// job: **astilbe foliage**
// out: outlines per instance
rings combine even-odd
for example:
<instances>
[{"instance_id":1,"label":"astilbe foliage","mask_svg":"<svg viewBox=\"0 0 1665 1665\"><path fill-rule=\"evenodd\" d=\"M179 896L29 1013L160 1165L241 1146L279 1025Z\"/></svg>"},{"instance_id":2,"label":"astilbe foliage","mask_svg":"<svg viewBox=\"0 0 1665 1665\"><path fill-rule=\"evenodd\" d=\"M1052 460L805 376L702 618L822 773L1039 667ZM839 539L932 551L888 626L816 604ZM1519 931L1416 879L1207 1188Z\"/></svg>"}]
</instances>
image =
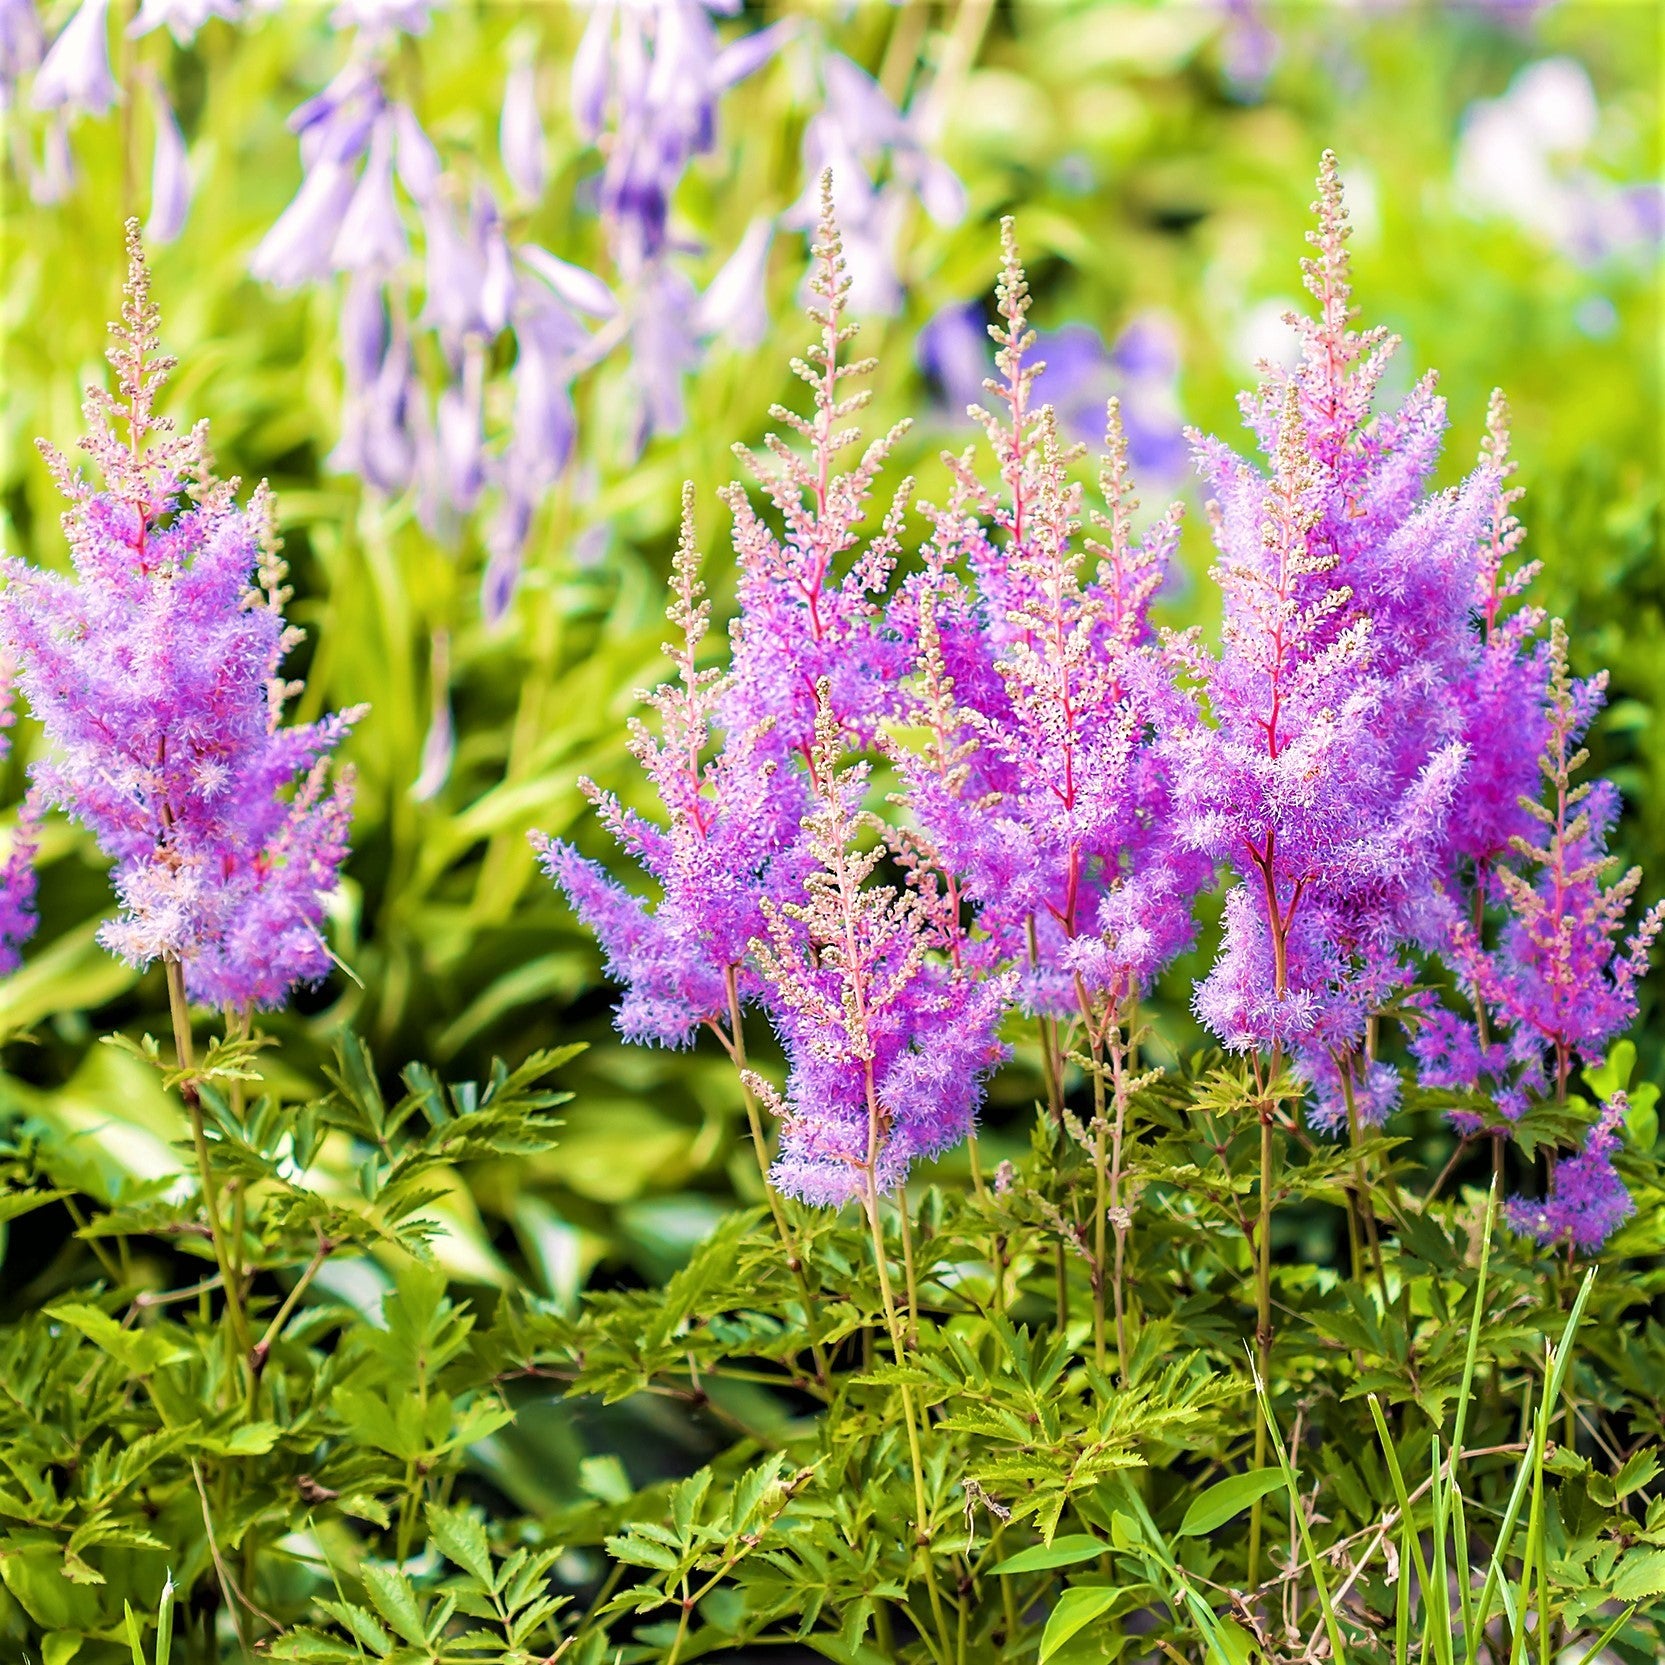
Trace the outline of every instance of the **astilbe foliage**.
<instances>
[{"instance_id":1,"label":"astilbe foliage","mask_svg":"<svg viewBox=\"0 0 1665 1665\"><path fill-rule=\"evenodd\" d=\"M771 754L767 720L718 736L714 716L730 688L731 673L697 664L711 609L699 579L691 485L684 488L682 532L673 564L673 597L668 616L680 639L664 648L678 675L648 697L662 725L659 739L633 718L629 750L658 793L667 814L666 826L656 825L588 782L582 783L609 831L658 884L662 896L652 908L565 842L533 836L544 866L603 945L610 974L627 986L616 1020L628 1040L671 1046L689 1045L703 1024L730 1020L729 980L740 977L742 992L751 993L755 982L744 968L750 944L764 930L763 901L766 892L783 897L795 891L802 871L791 850L806 797L801 777Z\"/></svg>"},{"instance_id":2,"label":"astilbe foliage","mask_svg":"<svg viewBox=\"0 0 1665 1665\"><path fill-rule=\"evenodd\" d=\"M111 861L121 913L102 927L101 942L136 966L160 958L179 963L194 1000L237 1008L279 1006L295 985L321 979L332 962L322 934L323 910L347 847L352 772L329 773L329 759L358 713L285 727L282 706L295 689L279 669L296 636L281 616L287 595L265 487L239 509L234 484L213 479L203 423L181 436L153 405L173 361L157 352L157 322L136 221L129 221L126 300L110 354L118 393L90 388L84 411L89 430L81 443L104 479L96 491L51 447L42 447L70 506L63 521L75 568L71 578L12 559L0 608L0 637L20 668L20 684L50 746L32 771L40 796L88 826Z\"/></svg>"},{"instance_id":3,"label":"astilbe foliage","mask_svg":"<svg viewBox=\"0 0 1665 1665\"><path fill-rule=\"evenodd\" d=\"M1457 690L1479 651L1467 616L1496 472L1484 466L1453 492L1425 493L1444 425L1443 406L1424 377L1395 413L1371 412L1393 342L1381 331L1352 331L1346 219L1334 157L1326 153L1304 282L1320 308L1317 319L1294 318L1303 352L1294 371L1273 375L1243 408L1271 463L1264 474L1214 440L1197 440L1199 463L1218 500L1212 511L1225 607L1219 655L1178 642L1210 717L1174 729L1165 742L1180 774L1178 796L1186 841L1234 870L1220 958L1196 995L1197 1012L1229 1048L1298 1051L1322 1085L1346 1067L1372 1013L1409 978L1409 954L1429 934L1425 915L1445 850L1444 830L1466 763ZM1375 1120L1391 1105L1391 1082L1375 1082L1368 1098ZM1340 1104L1322 1095L1319 1116L1340 1118Z\"/></svg>"},{"instance_id":4,"label":"astilbe foliage","mask_svg":"<svg viewBox=\"0 0 1665 1665\"><path fill-rule=\"evenodd\" d=\"M807 852L816 864L807 877L802 901L762 902L769 934L754 947L769 1014L788 1057L790 1072L784 1100L758 1076L752 1088L782 1116L781 1144L771 1177L779 1188L814 1204L835 1205L858 1198L875 1207L879 1196L902 1183L912 1162L950 1149L971 1133L984 1075L1005 1056L995 1034L1012 988L1006 976L976 977L951 960L949 939L926 889L873 882L880 861L896 853L895 835L861 806L869 775L864 763L841 768L841 735L823 684L810 772L816 799L802 826Z\"/></svg>"}]
</instances>

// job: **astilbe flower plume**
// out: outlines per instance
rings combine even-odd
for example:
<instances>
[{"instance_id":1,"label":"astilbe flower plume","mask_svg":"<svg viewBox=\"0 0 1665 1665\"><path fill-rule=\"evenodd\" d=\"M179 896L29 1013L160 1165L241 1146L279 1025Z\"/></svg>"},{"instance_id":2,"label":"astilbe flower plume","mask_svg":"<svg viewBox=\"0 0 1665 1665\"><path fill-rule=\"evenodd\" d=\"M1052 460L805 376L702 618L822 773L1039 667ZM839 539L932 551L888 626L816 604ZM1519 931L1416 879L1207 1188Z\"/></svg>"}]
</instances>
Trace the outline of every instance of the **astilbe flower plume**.
<instances>
[{"instance_id":1,"label":"astilbe flower plume","mask_svg":"<svg viewBox=\"0 0 1665 1665\"><path fill-rule=\"evenodd\" d=\"M731 687L729 675L696 662L708 628L710 606L699 580L691 485L684 489L682 532L673 566L673 597L668 616L680 639L664 648L678 675L648 697L662 725L657 740L639 720L632 720L630 750L661 798L669 819L660 827L587 781L583 785L611 834L657 883L661 893L657 906L628 891L568 843L533 836L546 870L602 944L610 975L627 985L616 1023L628 1040L670 1046L690 1045L701 1026L730 1022L730 980L747 996L757 987L745 964L750 944L763 930L765 895L790 896L801 886L803 868L791 852L806 801L801 775L777 768L766 719L716 737L713 717Z\"/></svg>"},{"instance_id":2,"label":"astilbe flower plume","mask_svg":"<svg viewBox=\"0 0 1665 1665\"><path fill-rule=\"evenodd\" d=\"M1612 1160L1622 1146L1621 1128L1628 1105L1627 1095L1616 1092L1589 1130L1578 1152L1553 1163L1548 1196L1541 1201L1517 1197L1509 1202L1505 1216L1513 1230L1547 1247L1563 1242L1586 1253L1599 1250L1616 1228L1635 1212L1635 1203Z\"/></svg>"},{"instance_id":3,"label":"astilbe flower plume","mask_svg":"<svg viewBox=\"0 0 1665 1665\"><path fill-rule=\"evenodd\" d=\"M1025 986L1028 1004L1056 1014L1105 995L1117 1002L1148 982L1190 940L1193 897L1211 878L1211 864L1172 839L1170 769L1153 745L1155 730L1176 705L1147 617L1178 538L1178 507L1157 520L1140 546L1132 536L1134 500L1118 406L1111 400L1100 486L1107 512L1092 512L1103 541L1080 540L1082 493L1066 471L1076 452L1062 444L1051 407L1035 408L1033 388L1046 365L1025 359L1036 338L1027 323L1029 295L1009 220L998 292L1002 324L993 327L1000 378L984 384L1002 415L977 407L999 469L1002 491L991 490L978 478L970 455L948 459L956 484L946 509L927 509L935 525L923 576L906 587L892 614L902 637L929 621L928 638L946 680L955 691L953 777L924 757L903 760L914 811L980 906L979 922L1012 958L1029 957ZM975 578L974 600L951 568ZM1089 552L1099 559L1090 580L1081 571Z\"/></svg>"},{"instance_id":4,"label":"astilbe flower plume","mask_svg":"<svg viewBox=\"0 0 1665 1665\"><path fill-rule=\"evenodd\" d=\"M1336 1121L1345 1113L1332 1088L1352 1085L1367 1018L1408 980L1410 953L1432 935L1432 901L1445 856L1445 829L1466 762L1459 695L1480 650L1469 618L1489 509L1501 487L1489 462L1453 491L1427 494L1446 419L1427 375L1393 413L1371 411L1394 341L1382 331L1353 332L1345 214L1334 156L1325 154L1305 282L1320 315L1290 318L1303 342L1296 369L1273 375L1243 409L1272 465L1265 475L1215 440L1198 440L1199 464L1219 500L1211 505L1225 606L1218 657L1181 638L1175 645L1199 684L1209 717L1174 729L1166 742L1178 772L1183 835L1193 848L1229 863L1239 880L1227 897L1223 949L1195 998L1198 1014L1230 1048L1296 1050L1319 1088L1318 1119ZM1371 1070L1359 1107L1380 1120L1395 1098L1385 1067Z\"/></svg>"},{"instance_id":5,"label":"astilbe flower plume","mask_svg":"<svg viewBox=\"0 0 1665 1665\"><path fill-rule=\"evenodd\" d=\"M770 413L808 442L807 457L773 433L765 441L774 466L739 444L734 448L785 524L778 536L735 483L723 495L734 517L733 540L739 571L739 615L731 631L734 670L722 704L723 723L732 730L768 718L772 724L764 743L775 757L813 762L818 686L827 683L829 705L840 728L859 745L871 745L881 720L893 710L895 685L908 668L904 649L884 631L876 596L885 589L895 560L912 481L899 485L876 537L840 572L844 559L859 545L859 528L878 473L908 424L904 421L866 445L853 468L840 473L838 457L863 437L851 420L870 400L870 390L842 391L847 381L871 372L875 361L840 362L840 352L857 330L843 319L850 285L832 204L830 177L823 175L821 215L810 284L819 340L792 368L813 390L813 415L808 418L777 404Z\"/></svg>"},{"instance_id":6,"label":"astilbe flower plume","mask_svg":"<svg viewBox=\"0 0 1665 1665\"><path fill-rule=\"evenodd\" d=\"M71 507L63 519L76 573L70 578L12 559L0 608L0 634L51 750L32 772L43 802L63 808L90 829L112 861L121 913L101 929L103 944L137 966L160 958L181 964L192 999L239 1008L280 1005L293 986L322 978L332 961L321 931L324 906L346 852L352 788L350 770L329 777L329 758L359 713L284 727L281 708L298 686L282 679L279 666L298 635L283 623L284 575L263 485L245 510L235 504L235 484L213 479L203 423L181 436L153 405L173 361L157 354L157 322L136 221L129 221L127 295L110 354L119 393L90 388L84 411L90 432L80 442L104 478L97 492L50 446L41 447Z\"/></svg>"},{"instance_id":7,"label":"astilbe flower plume","mask_svg":"<svg viewBox=\"0 0 1665 1665\"><path fill-rule=\"evenodd\" d=\"M36 925L35 902L37 884L34 861L37 854L41 806L37 791L26 794L8 852L0 863L0 975L8 974L20 964L20 948L32 935ZM10 731L17 719L14 704L16 669L8 659L0 661L0 759L10 751Z\"/></svg>"},{"instance_id":8,"label":"astilbe flower plume","mask_svg":"<svg viewBox=\"0 0 1665 1665\"><path fill-rule=\"evenodd\" d=\"M1005 1056L996 1032L1013 989L1007 976L975 977L955 964L930 895L916 885L901 888L873 881L879 862L898 853L895 835L861 806L869 778L865 763L840 768L843 735L822 686L810 769L815 801L802 826L807 853L814 863L799 901L763 900L768 936L753 945L767 1008L791 1066L784 1098L758 1076L750 1078L754 1090L783 1118L780 1147L771 1177L778 1188L813 1204L834 1206L857 1198L874 1207L880 1194L902 1184L912 1163L954 1147L972 1133L985 1075Z\"/></svg>"},{"instance_id":9,"label":"astilbe flower plume","mask_svg":"<svg viewBox=\"0 0 1665 1665\"><path fill-rule=\"evenodd\" d=\"M1562 1100L1575 1062L1597 1063L1606 1045L1636 1019L1638 984L1665 918L1665 902L1650 908L1628 939L1620 932L1642 875L1636 867L1609 883L1615 863L1606 846L1620 808L1617 791L1606 779L1576 785L1573 778L1589 756L1579 742L1602 703L1606 674L1578 680L1570 674L1565 626L1556 619L1548 643L1549 682L1543 714L1548 735L1540 765L1549 801L1521 800L1535 827L1535 837L1516 835L1494 875L1506 914L1497 946L1489 949L1474 922L1454 912L1448 922L1447 958L1476 1005L1473 1023L1423 1003L1428 1021L1413 1043L1430 1084L1508 1091L1504 1112L1512 1120L1528 1091L1549 1092Z\"/></svg>"}]
</instances>

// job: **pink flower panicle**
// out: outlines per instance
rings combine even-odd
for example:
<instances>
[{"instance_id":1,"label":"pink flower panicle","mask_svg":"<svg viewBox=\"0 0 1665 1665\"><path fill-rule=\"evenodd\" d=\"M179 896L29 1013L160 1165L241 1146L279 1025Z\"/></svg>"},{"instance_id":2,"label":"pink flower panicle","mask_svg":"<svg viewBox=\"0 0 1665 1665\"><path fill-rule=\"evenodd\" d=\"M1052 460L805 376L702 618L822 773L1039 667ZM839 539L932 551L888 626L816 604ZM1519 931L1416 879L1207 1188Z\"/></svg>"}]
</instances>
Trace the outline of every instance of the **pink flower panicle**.
<instances>
[{"instance_id":1,"label":"pink flower panicle","mask_svg":"<svg viewBox=\"0 0 1665 1665\"><path fill-rule=\"evenodd\" d=\"M722 494L734 517L733 542L739 569L739 616L732 629L732 676L721 708L722 724L732 732L771 719L765 749L776 758L813 758L818 685L827 682L832 710L843 730L862 746L872 745L880 720L891 711L893 685L908 669L904 652L885 638L875 597L884 590L893 567L912 481L900 485L877 535L838 577L839 564L859 544L858 529L877 475L908 423L867 444L853 468L839 473L838 459L862 434L850 420L870 401L870 391L842 392L845 382L873 371L875 360L841 363L838 356L857 328L843 320L850 283L832 207L830 178L822 176L822 213L814 253L810 312L821 338L792 368L813 390L813 416L804 417L777 404L770 414L807 441L807 457L773 433L766 442L773 466L740 444L734 449L784 522L778 537L735 483Z\"/></svg>"},{"instance_id":2,"label":"pink flower panicle","mask_svg":"<svg viewBox=\"0 0 1665 1665\"><path fill-rule=\"evenodd\" d=\"M1605 780L1574 785L1573 777L1589 756L1579 743L1603 698L1605 673L1581 680L1570 675L1566 626L1554 620L1548 645L1549 682L1545 713L1548 739L1540 766L1551 802L1523 799L1523 807L1538 827L1537 839L1518 835L1513 841L1514 862L1500 861L1494 876L1507 916L1497 949L1488 951L1470 921L1457 918L1450 925L1449 958L1496 1026L1527 1037L1562 1098L1575 1061L1596 1062L1607 1044L1633 1021L1637 1013L1637 985L1665 919L1665 901L1647 911L1628 940L1619 936L1642 873L1635 867L1608 884L1614 864L1606 843L1620 809L1616 790Z\"/></svg>"},{"instance_id":3,"label":"pink flower panicle","mask_svg":"<svg viewBox=\"0 0 1665 1665\"><path fill-rule=\"evenodd\" d=\"M664 647L678 675L647 698L660 717L660 739L633 718L629 750L654 786L668 816L661 827L586 780L582 785L611 834L657 883L661 900L652 908L565 842L533 836L546 870L602 944L611 975L628 986L616 1022L629 1040L676 1047L690 1044L701 1026L729 1021L729 978L738 977L741 993L753 994L756 983L744 965L750 943L764 929L761 900L771 888L790 896L801 882L801 864L790 850L806 800L799 774L778 768L768 718L716 738L715 715L730 693L731 677L697 662L709 625L709 607L699 575L691 484L684 486L681 534L673 565L673 598L667 614L680 639Z\"/></svg>"},{"instance_id":4,"label":"pink flower panicle","mask_svg":"<svg viewBox=\"0 0 1665 1665\"><path fill-rule=\"evenodd\" d=\"M12 559L0 612L0 637L21 668L21 684L51 748L32 773L43 802L64 808L90 829L110 858L121 913L100 932L104 945L137 966L161 958L181 962L192 999L232 1007L279 1006L294 986L324 977L332 961L321 932L324 905L345 855L352 789L350 770L329 777L329 758L359 714L356 710L304 725L281 726L282 703L293 690L278 670L295 637L281 617L287 591L265 487L241 511L232 483L214 480L203 423L181 436L154 409L156 395L174 361L157 353L157 320L136 221L129 221L127 294L111 355L119 393L89 389L83 447L104 477L97 492L48 446L42 449L71 506L63 521L76 573L72 579Z\"/></svg>"},{"instance_id":5,"label":"pink flower panicle","mask_svg":"<svg viewBox=\"0 0 1665 1665\"><path fill-rule=\"evenodd\" d=\"M1508 408L1501 391L1494 391L1488 409L1487 432L1480 456L1496 485L1488 513L1474 600L1482 631L1481 652L1458 687L1468 759L1463 789L1453 807L1450 824L1451 857L1474 867L1473 881L1483 892L1487 869L1533 826L1521 800L1536 797L1538 761L1548 737L1545 697L1549 674L1548 646L1538 635L1547 617L1540 607L1526 605L1510 610L1509 604L1523 594L1541 563L1510 565L1526 533L1512 509L1524 492L1508 482L1518 466L1509 455Z\"/></svg>"},{"instance_id":6,"label":"pink flower panicle","mask_svg":"<svg viewBox=\"0 0 1665 1665\"><path fill-rule=\"evenodd\" d=\"M843 734L823 684L809 771L815 796L802 831L812 866L798 901L763 900L767 935L753 945L767 1008L789 1060L789 1077L784 1098L758 1078L753 1084L784 1122L773 1178L779 1189L821 1206L876 1196L901 1184L913 1162L953 1147L972 1130L985 1076L1004 1055L995 1033L1013 991L1010 976L973 977L952 962L939 915L919 887L872 883L879 862L896 854L896 835L860 806L869 777L865 763L841 768ZM877 834L864 850L855 847L864 834Z\"/></svg>"},{"instance_id":7,"label":"pink flower panicle","mask_svg":"<svg viewBox=\"0 0 1665 1665\"><path fill-rule=\"evenodd\" d=\"M1612 1160L1623 1144L1621 1130L1628 1107L1627 1094L1616 1091L1589 1130L1578 1152L1553 1163L1548 1196L1542 1200L1515 1197L1507 1204L1506 1219L1513 1230L1547 1247L1563 1242L1586 1254L1598 1251L1617 1228L1636 1211L1636 1204Z\"/></svg>"},{"instance_id":8,"label":"pink flower panicle","mask_svg":"<svg viewBox=\"0 0 1665 1665\"><path fill-rule=\"evenodd\" d=\"M1132 537L1133 498L1119 408L1111 400L1100 485L1107 510L1091 514L1101 540L1081 539L1082 492L1067 473L1078 452L1062 443L1051 407L1033 408L1033 388L1045 365L1027 363L1029 289L1008 219L997 296L1003 324L991 327L1000 377L985 384L1002 415L976 407L997 465L1001 490L984 487L969 456L947 459L956 483L947 508L926 508L934 527L924 578L905 588L893 613L898 636L918 637L927 616L946 671L952 646L960 751L954 776L932 780L928 755L906 769L912 804L935 843L955 853L982 923L1010 959L1032 955L1024 995L1032 1008L1072 1011L1083 996L1121 999L1152 977L1189 939L1191 901L1211 877L1211 865L1171 840L1169 772L1152 745L1156 724L1174 705L1147 618L1178 537L1178 508L1157 520L1141 546ZM974 601L948 566L963 561L976 583ZM1082 577L1087 554L1099 557L1094 577Z\"/></svg>"},{"instance_id":9,"label":"pink flower panicle","mask_svg":"<svg viewBox=\"0 0 1665 1665\"><path fill-rule=\"evenodd\" d=\"M1195 997L1198 1014L1230 1048L1245 1050L1278 1043L1297 1052L1320 1089L1318 1120L1339 1122L1345 1109L1322 1085L1340 1080L1341 1060L1359 1044L1367 1020L1409 977L1409 953L1428 939L1448 820L1466 766L1458 688L1478 653L1469 613L1496 471L1485 465L1454 491L1427 493L1446 420L1430 376L1417 383L1398 410L1374 416L1372 408L1394 340L1381 330L1353 332L1345 208L1333 155L1325 153L1304 279L1319 315L1290 318L1303 342L1298 367L1269 377L1243 410L1272 465L1265 475L1213 439L1196 440L1200 465L1217 495L1212 511L1225 609L1218 657L1179 637L1172 648L1198 682L1211 720L1180 725L1165 744L1177 770L1183 838L1236 870L1220 957ZM1392 1104L1380 1073L1352 1070L1374 1118Z\"/></svg>"}]
</instances>

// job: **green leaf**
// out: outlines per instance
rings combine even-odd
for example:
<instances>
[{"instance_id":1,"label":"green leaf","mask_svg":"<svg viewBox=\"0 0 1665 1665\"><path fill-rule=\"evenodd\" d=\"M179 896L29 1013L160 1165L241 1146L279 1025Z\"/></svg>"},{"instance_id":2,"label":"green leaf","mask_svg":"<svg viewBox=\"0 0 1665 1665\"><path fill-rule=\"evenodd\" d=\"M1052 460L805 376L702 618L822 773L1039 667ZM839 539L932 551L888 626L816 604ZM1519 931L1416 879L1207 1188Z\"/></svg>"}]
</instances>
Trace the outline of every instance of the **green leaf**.
<instances>
[{"instance_id":1,"label":"green leaf","mask_svg":"<svg viewBox=\"0 0 1665 1665\"><path fill-rule=\"evenodd\" d=\"M1104 1614L1114 1603L1121 1592L1117 1587L1105 1586L1073 1587L1066 1591L1049 1615L1040 1645L1039 1665L1043 1665L1073 1637L1087 1625Z\"/></svg>"},{"instance_id":2,"label":"green leaf","mask_svg":"<svg viewBox=\"0 0 1665 1665\"><path fill-rule=\"evenodd\" d=\"M1621 1601L1638 1601L1646 1597L1665 1594L1665 1549L1650 1548L1633 1550L1620 1562L1609 1594L1613 1599Z\"/></svg>"},{"instance_id":3,"label":"green leaf","mask_svg":"<svg viewBox=\"0 0 1665 1665\"><path fill-rule=\"evenodd\" d=\"M429 1506L427 1517L432 1538L449 1561L469 1572L487 1592L495 1589L486 1530L481 1521L464 1509L451 1509Z\"/></svg>"},{"instance_id":4,"label":"green leaf","mask_svg":"<svg viewBox=\"0 0 1665 1665\"><path fill-rule=\"evenodd\" d=\"M405 1640L419 1646L426 1642L426 1629L414 1591L408 1579L396 1569L378 1563L366 1563L362 1571L365 1587L375 1608L396 1634Z\"/></svg>"},{"instance_id":5,"label":"green leaf","mask_svg":"<svg viewBox=\"0 0 1665 1665\"><path fill-rule=\"evenodd\" d=\"M137 1330L127 1329L98 1308L81 1303L65 1302L45 1309L47 1317L75 1328L132 1375L149 1376L161 1367L190 1357L189 1351L156 1329Z\"/></svg>"},{"instance_id":6,"label":"green leaf","mask_svg":"<svg viewBox=\"0 0 1665 1665\"><path fill-rule=\"evenodd\" d=\"M1061 1535L1051 1543L1032 1546L1005 1559L988 1571L997 1575L1022 1574L1075 1564L1105 1554L1110 1546L1089 1534Z\"/></svg>"},{"instance_id":7,"label":"green leaf","mask_svg":"<svg viewBox=\"0 0 1665 1665\"><path fill-rule=\"evenodd\" d=\"M1199 1536L1212 1532L1282 1484L1282 1476L1279 1468L1269 1467L1231 1476L1211 1486L1192 1500L1178 1529L1178 1536Z\"/></svg>"},{"instance_id":8,"label":"green leaf","mask_svg":"<svg viewBox=\"0 0 1665 1665\"><path fill-rule=\"evenodd\" d=\"M1654 1450L1644 1449L1633 1453L1613 1478L1614 1497L1621 1499L1650 1482L1660 1471L1660 1461Z\"/></svg>"},{"instance_id":9,"label":"green leaf","mask_svg":"<svg viewBox=\"0 0 1665 1665\"><path fill-rule=\"evenodd\" d=\"M42 1642L42 1665L68 1665L80 1651L84 1639L81 1634L61 1631L46 1635Z\"/></svg>"}]
</instances>

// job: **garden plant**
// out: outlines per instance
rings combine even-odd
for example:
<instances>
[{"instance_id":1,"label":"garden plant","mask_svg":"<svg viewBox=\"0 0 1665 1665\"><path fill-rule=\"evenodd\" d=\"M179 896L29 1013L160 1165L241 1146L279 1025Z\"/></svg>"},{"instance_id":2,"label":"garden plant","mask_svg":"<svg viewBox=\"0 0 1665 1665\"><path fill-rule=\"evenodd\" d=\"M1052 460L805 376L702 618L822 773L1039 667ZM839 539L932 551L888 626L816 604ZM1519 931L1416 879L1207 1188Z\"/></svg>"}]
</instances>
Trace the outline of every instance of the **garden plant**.
<instances>
[{"instance_id":1,"label":"garden plant","mask_svg":"<svg viewBox=\"0 0 1665 1665\"><path fill-rule=\"evenodd\" d=\"M1537 560L1531 422L1488 385L1442 395L1357 270L1349 158L1319 145L1304 226L1279 253L1302 297L1238 395L1239 429L1181 425L1159 319L1103 342L1044 315L1059 216L950 168L947 111L1028 28L981 5L761 12L675 0L456 26L502 46L495 195L420 0L361 0L266 28L238 1L74 5L49 46L31 4L0 0L11 166L45 225L112 155L136 211L137 110L152 124L150 216L89 217L83 253L123 295L68 452L57 390L19 370L8 425L35 409L61 534L31 482L10 492L0 623L13 830L0 872L7 1029L0 1117L0 1659L40 1664L685 1665L700 1658L928 1665L1118 1661L1636 1665L1665 1656L1665 1234L1652 965L1665 910L1647 873L1650 707L1633 645L1659 622L1638 582L1616 690L1554 555L1581 515L1568 485ZM155 255L195 212L178 100L203 113L277 47L347 36L346 58L295 118L302 182L249 252L260 306L330 306L341 359L288 368L327 389L332 431L267 447L280 489L231 478L211 449L212 329L175 362L171 318L199 303ZM713 253L685 237L671 205L718 145L717 108L790 57L813 91L792 149L808 258L773 287L766 214ZM862 334L931 283L912 253L981 204L983 295L933 308L910 353ZM1641 198L1587 182L1548 262L1651 260ZM1269 96L1281 14L1222 6L1205 36L1245 108ZM567 51L571 125L600 165L551 185L548 37ZM793 321L792 390L758 408L723 357L770 344ZM620 534L660 539L669 600ZM1115 7L1122 30L1175 28L1167 7ZM1652 550L1648 504L1603 534ZM667 1144L656 1098L693 1106ZM206 83L180 77L203 30ZM591 213L590 251L555 233Z\"/></svg>"}]
</instances>

